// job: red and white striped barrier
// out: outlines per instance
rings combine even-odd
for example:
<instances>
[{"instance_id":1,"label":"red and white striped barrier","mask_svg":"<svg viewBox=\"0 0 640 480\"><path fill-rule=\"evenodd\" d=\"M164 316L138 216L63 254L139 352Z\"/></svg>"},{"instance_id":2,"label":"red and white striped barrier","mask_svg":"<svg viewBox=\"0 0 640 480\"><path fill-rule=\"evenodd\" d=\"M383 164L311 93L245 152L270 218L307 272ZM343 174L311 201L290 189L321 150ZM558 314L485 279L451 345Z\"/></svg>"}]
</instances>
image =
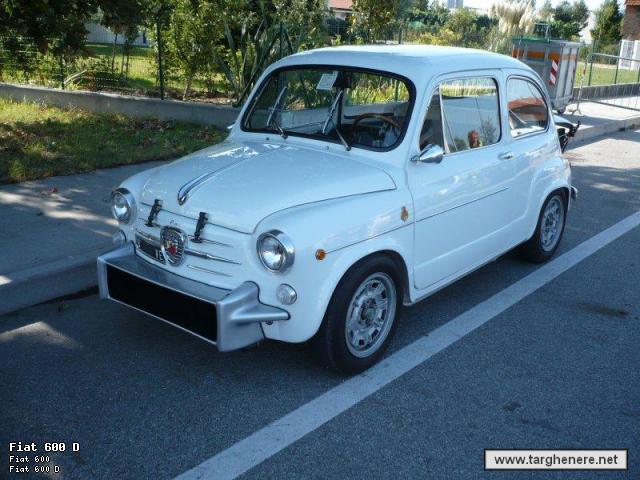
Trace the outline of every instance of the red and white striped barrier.
<instances>
[{"instance_id":1,"label":"red and white striped barrier","mask_svg":"<svg viewBox=\"0 0 640 480\"><path fill-rule=\"evenodd\" d=\"M552 60L550 72L549 85L554 86L556 85L557 79L558 70L559 66L557 61L556 60Z\"/></svg>"}]
</instances>

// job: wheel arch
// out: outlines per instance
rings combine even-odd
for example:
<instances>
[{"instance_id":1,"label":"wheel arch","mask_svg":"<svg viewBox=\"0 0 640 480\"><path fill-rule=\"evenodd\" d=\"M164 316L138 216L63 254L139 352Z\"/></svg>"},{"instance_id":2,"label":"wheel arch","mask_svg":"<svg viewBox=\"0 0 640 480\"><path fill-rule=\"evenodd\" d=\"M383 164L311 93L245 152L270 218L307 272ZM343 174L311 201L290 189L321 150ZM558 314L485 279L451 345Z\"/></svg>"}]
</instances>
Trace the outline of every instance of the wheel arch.
<instances>
[{"instance_id":1,"label":"wheel arch","mask_svg":"<svg viewBox=\"0 0 640 480\"><path fill-rule=\"evenodd\" d=\"M384 248L367 254L354 262L345 270L336 284L336 288L340 283L353 269L362 264L368 262L377 257L385 257L391 259L396 267L398 276L401 282L399 286L402 290L402 295L403 305L410 302L409 284L410 286L409 272L405 258L396 250L388 248Z\"/></svg>"},{"instance_id":2,"label":"wheel arch","mask_svg":"<svg viewBox=\"0 0 640 480\"><path fill-rule=\"evenodd\" d=\"M540 196L540 199L532 216L531 221L532 225L530 227L526 238L528 239L534 234L541 211L543 205L550 196L557 192L561 192L565 201L565 207L566 213L568 213L571 194L570 186L565 183L558 182L551 185L546 189L544 194Z\"/></svg>"}]
</instances>

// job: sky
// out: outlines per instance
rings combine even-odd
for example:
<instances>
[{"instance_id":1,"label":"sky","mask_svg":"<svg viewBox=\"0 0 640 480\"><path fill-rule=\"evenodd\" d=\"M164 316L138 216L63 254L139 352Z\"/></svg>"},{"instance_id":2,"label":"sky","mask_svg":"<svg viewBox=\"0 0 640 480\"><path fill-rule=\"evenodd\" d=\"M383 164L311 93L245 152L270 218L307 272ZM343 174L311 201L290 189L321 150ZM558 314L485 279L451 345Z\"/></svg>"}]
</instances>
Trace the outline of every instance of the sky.
<instances>
[{"instance_id":1,"label":"sky","mask_svg":"<svg viewBox=\"0 0 640 480\"><path fill-rule=\"evenodd\" d=\"M464 6L475 8L483 8L488 9L495 0L464 0ZM595 10L599 7L603 0L585 0L587 5L590 10ZM537 0L536 4L539 8L544 2L544 0ZM552 0L553 5L557 4L561 0ZM623 0L619 0L619 4L623 5L624 1Z\"/></svg>"}]
</instances>

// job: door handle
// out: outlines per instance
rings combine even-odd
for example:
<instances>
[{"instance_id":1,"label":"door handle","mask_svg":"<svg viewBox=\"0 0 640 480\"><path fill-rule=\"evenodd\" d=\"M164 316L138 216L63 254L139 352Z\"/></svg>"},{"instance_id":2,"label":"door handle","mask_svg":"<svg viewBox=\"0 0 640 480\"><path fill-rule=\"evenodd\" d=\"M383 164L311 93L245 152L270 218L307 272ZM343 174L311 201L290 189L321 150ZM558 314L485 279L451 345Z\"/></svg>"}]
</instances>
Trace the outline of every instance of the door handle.
<instances>
[{"instance_id":1,"label":"door handle","mask_svg":"<svg viewBox=\"0 0 640 480\"><path fill-rule=\"evenodd\" d=\"M509 160L514 158L514 153L510 151L506 152L503 152L499 154L499 159L504 160Z\"/></svg>"}]
</instances>

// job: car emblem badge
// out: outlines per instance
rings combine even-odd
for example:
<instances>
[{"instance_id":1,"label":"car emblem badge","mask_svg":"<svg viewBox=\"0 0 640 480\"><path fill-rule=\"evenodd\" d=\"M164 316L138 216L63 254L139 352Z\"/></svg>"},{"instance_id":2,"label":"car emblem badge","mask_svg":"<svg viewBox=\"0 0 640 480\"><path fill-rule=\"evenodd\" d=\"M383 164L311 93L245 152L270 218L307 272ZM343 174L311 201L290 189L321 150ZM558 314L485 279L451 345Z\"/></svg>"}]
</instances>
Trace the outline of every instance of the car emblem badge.
<instances>
[{"instance_id":1,"label":"car emblem badge","mask_svg":"<svg viewBox=\"0 0 640 480\"><path fill-rule=\"evenodd\" d=\"M162 253L171 265L176 266L183 262L185 246L187 238L184 232L177 228L164 226L161 230L160 236Z\"/></svg>"}]
</instances>

